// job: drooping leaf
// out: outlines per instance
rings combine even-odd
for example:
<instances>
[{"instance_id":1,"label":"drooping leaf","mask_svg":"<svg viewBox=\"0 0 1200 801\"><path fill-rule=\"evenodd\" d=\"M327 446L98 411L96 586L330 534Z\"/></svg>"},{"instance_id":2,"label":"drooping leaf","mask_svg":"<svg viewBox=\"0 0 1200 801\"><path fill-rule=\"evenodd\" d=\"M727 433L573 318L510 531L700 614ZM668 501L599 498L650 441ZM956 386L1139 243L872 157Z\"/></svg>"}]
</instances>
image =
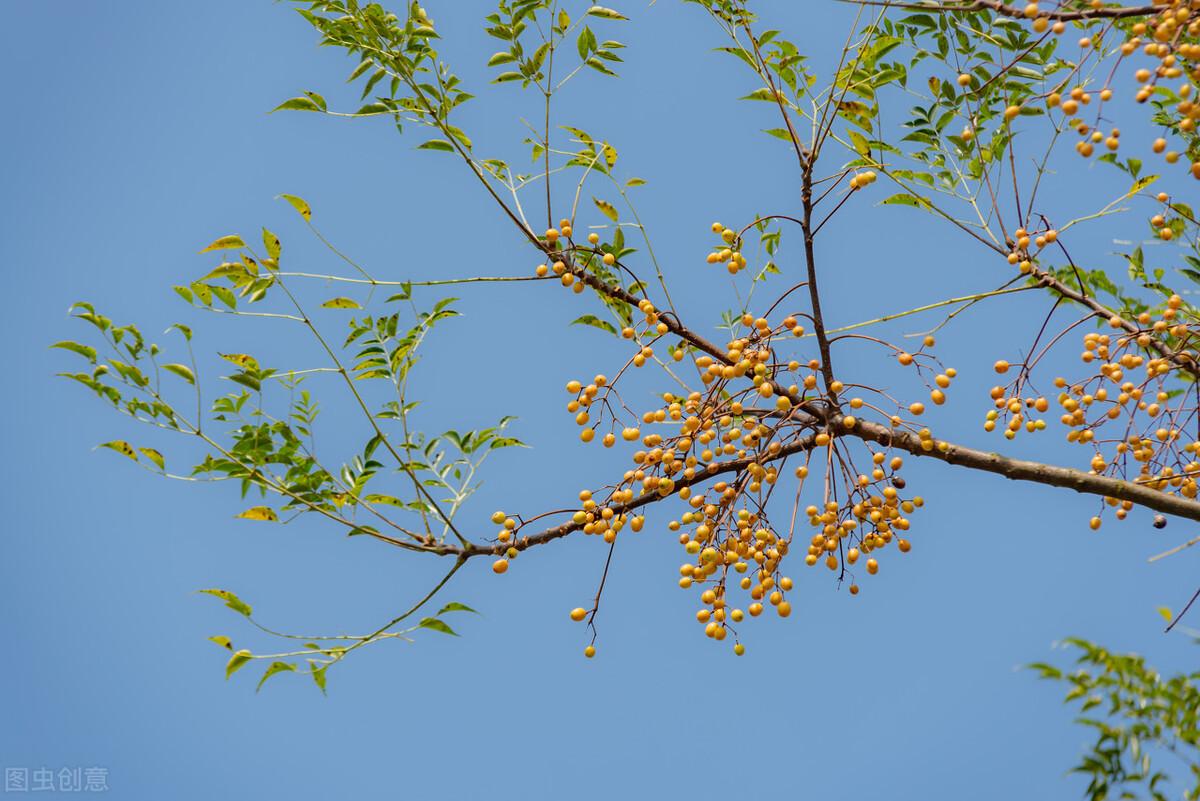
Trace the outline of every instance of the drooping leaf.
<instances>
[{"instance_id":1,"label":"drooping leaf","mask_svg":"<svg viewBox=\"0 0 1200 801\"><path fill-rule=\"evenodd\" d=\"M143 447L137 449L152 462L159 467L160 470L165 469L165 460L161 453L153 448Z\"/></svg>"},{"instance_id":2,"label":"drooping leaf","mask_svg":"<svg viewBox=\"0 0 1200 801\"><path fill-rule=\"evenodd\" d=\"M222 589L212 588L197 591L202 594L208 594L218 598L224 601L226 606L244 616L250 617L252 613L252 609L250 605L241 600L237 595L230 591Z\"/></svg>"},{"instance_id":3,"label":"drooping leaf","mask_svg":"<svg viewBox=\"0 0 1200 801\"><path fill-rule=\"evenodd\" d=\"M295 665L281 661L274 661L266 670L258 683L256 687L256 692L260 691L262 687L269 678L281 672L296 671Z\"/></svg>"},{"instance_id":4,"label":"drooping leaf","mask_svg":"<svg viewBox=\"0 0 1200 801\"><path fill-rule=\"evenodd\" d=\"M252 658L252 652L246 649L242 649L234 653L227 664L226 669L226 679L228 680L232 674L245 665Z\"/></svg>"},{"instance_id":5,"label":"drooping leaf","mask_svg":"<svg viewBox=\"0 0 1200 801\"><path fill-rule=\"evenodd\" d=\"M457 602L451 602L442 607L437 614L441 615L447 612L456 611L464 611L479 614L476 610L464 604Z\"/></svg>"},{"instance_id":6,"label":"drooping leaf","mask_svg":"<svg viewBox=\"0 0 1200 801\"><path fill-rule=\"evenodd\" d=\"M452 628L438 618L432 617L428 617L421 620L418 626L454 636L459 636Z\"/></svg>"},{"instance_id":7,"label":"drooping leaf","mask_svg":"<svg viewBox=\"0 0 1200 801\"><path fill-rule=\"evenodd\" d=\"M306 221L310 220L312 215L310 206L305 200L297 196L288 194L282 194L278 196L288 202Z\"/></svg>"}]
</instances>

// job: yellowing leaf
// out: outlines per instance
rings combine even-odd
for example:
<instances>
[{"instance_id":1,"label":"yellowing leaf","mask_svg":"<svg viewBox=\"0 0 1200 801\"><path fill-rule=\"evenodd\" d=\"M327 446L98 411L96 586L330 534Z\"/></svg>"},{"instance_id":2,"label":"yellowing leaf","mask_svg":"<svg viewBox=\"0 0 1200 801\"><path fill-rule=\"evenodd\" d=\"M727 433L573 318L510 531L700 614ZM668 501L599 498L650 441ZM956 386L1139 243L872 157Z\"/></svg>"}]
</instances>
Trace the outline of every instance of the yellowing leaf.
<instances>
[{"instance_id":1,"label":"yellowing leaf","mask_svg":"<svg viewBox=\"0 0 1200 801\"><path fill-rule=\"evenodd\" d=\"M321 308L334 309L362 309L361 305L351 298L343 297L336 297L321 304Z\"/></svg>"},{"instance_id":2,"label":"yellowing leaf","mask_svg":"<svg viewBox=\"0 0 1200 801\"><path fill-rule=\"evenodd\" d=\"M100 446L114 450L130 458L135 461L139 461L135 449L127 442L122 440L116 440L104 443Z\"/></svg>"},{"instance_id":3,"label":"yellowing leaf","mask_svg":"<svg viewBox=\"0 0 1200 801\"><path fill-rule=\"evenodd\" d=\"M165 460L161 453L154 449L143 447L138 449L143 454L161 469L165 469Z\"/></svg>"},{"instance_id":4,"label":"yellowing leaf","mask_svg":"<svg viewBox=\"0 0 1200 801\"><path fill-rule=\"evenodd\" d=\"M254 370L258 370L258 361L253 357L246 354L220 354L222 358L244 368Z\"/></svg>"},{"instance_id":5,"label":"yellowing leaf","mask_svg":"<svg viewBox=\"0 0 1200 801\"><path fill-rule=\"evenodd\" d=\"M227 235L219 238L198 253L204 253L219 250L234 249L246 247L244 242L238 235Z\"/></svg>"},{"instance_id":6,"label":"yellowing leaf","mask_svg":"<svg viewBox=\"0 0 1200 801\"><path fill-rule=\"evenodd\" d=\"M1125 197L1131 197L1157 181L1159 177L1158 175L1148 175L1142 177L1135 181L1131 188Z\"/></svg>"},{"instance_id":7,"label":"yellowing leaf","mask_svg":"<svg viewBox=\"0 0 1200 801\"><path fill-rule=\"evenodd\" d=\"M308 203L300 197L288 194L282 194L278 196L287 201L306 221L311 219L311 209Z\"/></svg>"},{"instance_id":8,"label":"yellowing leaf","mask_svg":"<svg viewBox=\"0 0 1200 801\"><path fill-rule=\"evenodd\" d=\"M607 217L615 223L618 219L618 212L614 206L606 201L593 197L593 201L597 208Z\"/></svg>"},{"instance_id":9,"label":"yellowing leaf","mask_svg":"<svg viewBox=\"0 0 1200 801\"><path fill-rule=\"evenodd\" d=\"M265 506L258 506L248 509L236 516L236 518L260 521L269 521L274 522L278 521L278 515L272 508Z\"/></svg>"},{"instance_id":10,"label":"yellowing leaf","mask_svg":"<svg viewBox=\"0 0 1200 801\"><path fill-rule=\"evenodd\" d=\"M1173 615L1169 608L1165 607L1158 607L1157 611L1163 619L1169 623L1173 620Z\"/></svg>"}]
</instances>

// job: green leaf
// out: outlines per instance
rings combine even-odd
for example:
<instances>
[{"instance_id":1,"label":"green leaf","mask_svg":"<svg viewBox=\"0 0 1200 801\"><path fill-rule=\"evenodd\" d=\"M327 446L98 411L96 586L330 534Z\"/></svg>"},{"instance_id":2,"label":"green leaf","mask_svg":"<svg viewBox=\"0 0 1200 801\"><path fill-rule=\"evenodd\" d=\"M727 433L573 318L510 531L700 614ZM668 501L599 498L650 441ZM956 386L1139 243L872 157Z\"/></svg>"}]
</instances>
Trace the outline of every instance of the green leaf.
<instances>
[{"instance_id":1,"label":"green leaf","mask_svg":"<svg viewBox=\"0 0 1200 801\"><path fill-rule=\"evenodd\" d=\"M292 672L296 671L295 665L285 662L279 661L275 661L267 668L257 685L256 692L258 692L268 679L281 672L291 671Z\"/></svg>"},{"instance_id":2,"label":"green leaf","mask_svg":"<svg viewBox=\"0 0 1200 801\"><path fill-rule=\"evenodd\" d=\"M929 208L930 204L928 200L913 195L908 193L898 193L880 202L880 205L903 205L921 208Z\"/></svg>"},{"instance_id":3,"label":"green leaf","mask_svg":"<svg viewBox=\"0 0 1200 801\"><path fill-rule=\"evenodd\" d=\"M510 52L501 51L494 54L490 57L487 63L487 66L491 67L513 62L517 58Z\"/></svg>"},{"instance_id":4,"label":"green leaf","mask_svg":"<svg viewBox=\"0 0 1200 801\"><path fill-rule=\"evenodd\" d=\"M232 641L228 636L218 635L207 638L211 641L220 646L229 650L232 650Z\"/></svg>"},{"instance_id":5,"label":"green leaf","mask_svg":"<svg viewBox=\"0 0 1200 801\"><path fill-rule=\"evenodd\" d=\"M297 196L286 194L282 194L278 196L286 201L295 208L298 213L307 221L311 219L311 210L309 204L303 199Z\"/></svg>"},{"instance_id":6,"label":"green leaf","mask_svg":"<svg viewBox=\"0 0 1200 801\"><path fill-rule=\"evenodd\" d=\"M246 243L237 235L227 235L219 238L198 253L205 253L213 251L220 250L244 248Z\"/></svg>"},{"instance_id":7,"label":"green leaf","mask_svg":"<svg viewBox=\"0 0 1200 801\"><path fill-rule=\"evenodd\" d=\"M766 87L762 87L739 99L746 100L763 101L776 102L776 97L770 88Z\"/></svg>"},{"instance_id":8,"label":"green leaf","mask_svg":"<svg viewBox=\"0 0 1200 801\"><path fill-rule=\"evenodd\" d=\"M116 440L101 444L99 447L109 448L130 458L135 461L139 461L135 449L127 442L122 440Z\"/></svg>"},{"instance_id":9,"label":"green leaf","mask_svg":"<svg viewBox=\"0 0 1200 801\"><path fill-rule=\"evenodd\" d=\"M361 305L351 298L343 297L338 297L329 300L321 304L321 308L332 309L362 309Z\"/></svg>"},{"instance_id":10,"label":"green leaf","mask_svg":"<svg viewBox=\"0 0 1200 801\"><path fill-rule=\"evenodd\" d=\"M366 502L376 504L382 504L404 508L405 502L400 499L393 496L381 494L368 494L362 498Z\"/></svg>"},{"instance_id":11,"label":"green leaf","mask_svg":"<svg viewBox=\"0 0 1200 801\"><path fill-rule=\"evenodd\" d=\"M447 612L456 611L464 611L479 614L476 610L464 604L457 602L451 602L442 607L437 614L441 615Z\"/></svg>"},{"instance_id":12,"label":"green leaf","mask_svg":"<svg viewBox=\"0 0 1200 801\"><path fill-rule=\"evenodd\" d=\"M617 20L627 20L628 18L613 9L597 5L595 5L587 9L586 14L606 19Z\"/></svg>"},{"instance_id":13,"label":"green leaf","mask_svg":"<svg viewBox=\"0 0 1200 801\"><path fill-rule=\"evenodd\" d=\"M850 130L848 134L855 151L862 155L869 155L870 151L870 146L866 138L861 134L856 131Z\"/></svg>"},{"instance_id":14,"label":"green leaf","mask_svg":"<svg viewBox=\"0 0 1200 801\"><path fill-rule=\"evenodd\" d=\"M86 357L92 364L96 364L97 354L95 348L79 343L71 341L61 341L49 346L52 348L58 348L67 350Z\"/></svg>"},{"instance_id":15,"label":"green leaf","mask_svg":"<svg viewBox=\"0 0 1200 801\"><path fill-rule=\"evenodd\" d=\"M278 515L272 508L265 506L256 506L248 509L237 515L236 518L258 521L278 522Z\"/></svg>"},{"instance_id":16,"label":"green leaf","mask_svg":"<svg viewBox=\"0 0 1200 801\"><path fill-rule=\"evenodd\" d=\"M500 74L495 78L493 79L492 83L498 83L524 80L525 76L521 72L513 71L508 71Z\"/></svg>"},{"instance_id":17,"label":"green leaf","mask_svg":"<svg viewBox=\"0 0 1200 801\"><path fill-rule=\"evenodd\" d=\"M245 665L252 658L252 653L248 650L243 649L236 652L232 656L226 666L226 679L228 680L232 674Z\"/></svg>"},{"instance_id":18,"label":"green leaf","mask_svg":"<svg viewBox=\"0 0 1200 801\"><path fill-rule=\"evenodd\" d=\"M314 681L323 693L326 693L326 670L329 665L324 665L318 668L310 660L311 672Z\"/></svg>"},{"instance_id":19,"label":"green leaf","mask_svg":"<svg viewBox=\"0 0 1200 801\"><path fill-rule=\"evenodd\" d=\"M618 221L618 214L617 210L612 204L600 199L593 197L593 201L597 208L607 217L614 222Z\"/></svg>"},{"instance_id":20,"label":"green leaf","mask_svg":"<svg viewBox=\"0 0 1200 801\"><path fill-rule=\"evenodd\" d=\"M584 315L572 321L572 325L585 325L594 327L614 335L619 333L613 324L607 321L600 319L593 315Z\"/></svg>"},{"instance_id":21,"label":"green leaf","mask_svg":"<svg viewBox=\"0 0 1200 801\"><path fill-rule=\"evenodd\" d=\"M195 385L195 376L192 369L185 365L176 363L162 364L162 368L184 379L190 384Z\"/></svg>"},{"instance_id":22,"label":"green leaf","mask_svg":"<svg viewBox=\"0 0 1200 801\"><path fill-rule=\"evenodd\" d=\"M285 101L273 109L268 113L272 113L282 110L291 110L315 112L322 112L326 110L323 106L325 101L318 103L316 99L321 97L314 93L313 96L300 96L291 98Z\"/></svg>"},{"instance_id":23,"label":"green leaf","mask_svg":"<svg viewBox=\"0 0 1200 801\"><path fill-rule=\"evenodd\" d=\"M431 139L418 146L418 149L423 149L450 152L454 152L454 146L448 141L440 139Z\"/></svg>"},{"instance_id":24,"label":"green leaf","mask_svg":"<svg viewBox=\"0 0 1200 801\"><path fill-rule=\"evenodd\" d=\"M160 452L154 449L146 447L141 447L138 450L161 469L159 470L165 469L165 462L164 458Z\"/></svg>"},{"instance_id":25,"label":"green leaf","mask_svg":"<svg viewBox=\"0 0 1200 801\"><path fill-rule=\"evenodd\" d=\"M645 185L647 183L643 178L634 177L626 181L626 187L636 187Z\"/></svg>"},{"instance_id":26,"label":"green leaf","mask_svg":"<svg viewBox=\"0 0 1200 801\"><path fill-rule=\"evenodd\" d=\"M252 613L252 609L250 605L242 601L237 595L230 591L222 589L212 588L197 591L202 594L208 594L219 598L224 601L226 606L231 609L246 617L250 617Z\"/></svg>"},{"instance_id":27,"label":"green leaf","mask_svg":"<svg viewBox=\"0 0 1200 801\"><path fill-rule=\"evenodd\" d=\"M440 632L454 636L459 636L445 622L433 617L428 617L421 620L418 626L421 628L425 628Z\"/></svg>"}]
</instances>

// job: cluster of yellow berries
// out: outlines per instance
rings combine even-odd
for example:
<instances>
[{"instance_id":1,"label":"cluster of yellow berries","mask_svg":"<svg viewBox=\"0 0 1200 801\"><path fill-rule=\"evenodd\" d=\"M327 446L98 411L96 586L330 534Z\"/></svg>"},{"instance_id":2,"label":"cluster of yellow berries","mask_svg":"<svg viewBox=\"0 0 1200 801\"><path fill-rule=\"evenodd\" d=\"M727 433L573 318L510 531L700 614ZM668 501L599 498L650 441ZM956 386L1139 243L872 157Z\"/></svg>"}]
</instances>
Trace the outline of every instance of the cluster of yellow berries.
<instances>
[{"instance_id":1,"label":"cluster of yellow berries","mask_svg":"<svg viewBox=\"0 0 1200 801\"><path fill-rule=\"evenodd\" d=\"M1058 238L1058 232L1052 228L1031 232L1023 227L1015 230L1009 240L1010 250L1006 258L1009 264L1018 267L1021 273L1029 273L1033 271L1038 253L1048 246L1056 242Z\"/></svg>"},{"instance_id":2,"label":"cluster of yellow berries","mask_svg":"<svg viewBox=\"0 0 1200 801\"><path fill-rule=\"evenodd\" d=\"M1061 424L1068 428L1066 440L1091 447L1090 472L1108 474L1192 499L1198 496L1200 442L1185 437L1183 427L1196 421L1199 409L1192 392L1173 394L1166 385L1167 379L1185 369L1194 370L1199 362L1196 348L1200 331L1179 317L1183 299L1173 294L1159 313L1143 312L1135 316L1136 326L1115 315L1107 323L1115 333L1090 332L1084 335L1080 360L1096 373L1074 384L1059 376L1055 380ZM1009 418L1005 433L1010 439L1022 425L1022 409L1047 412L1051 403L1044 397L1020 397L1020 389L1026 377L1025 370L1009 389L995 386L991 393L997 408ZM1124 519L1134 504L1107 497L1106 504L1116 508L1117 519ZM1031 431L1045 428L1044 420L1024 420L1024 428ZM1121 430L1115 436L1104 438L1103 426L1115 423ZM994 430L998 412L989 412L985 429ZM1008 362L996 362L997 373L1008 372ZM1092 529L1101 526L1098 516L1091 521Z\"/></svg>"},{"instance_id":3,"label":"cluster of yellow berries","mask_svg":"<svg viewBox=\"0 0 1200 801\"><path fill-rule=\"evenodd\" d=\"M1022 369L1011 391L1002 386L994 386L989 392L996 408L987 412L984 425L985 431L990 432L996 430L998 421L1004 423L1004 436L1011 441L1022 428L1031 433L1046 429L1045 419L1032 417L1033 413L1042 414L1049 410L1049 401L1044 397L1022 397L1020 391L1026 375ZM1001 375L1008 373L1012 365L1003 359L994 363L994 371Z\"/></svg>"},{"instance_id":4,"label":"cluster of yellow berries","mask_svg":"<svg viewBox=\"0 0 1200 801\"><path fill-rule=\"evenodd\" d=\"M552 265L540 264L535 268L535 275L539 277L547 277L552 273L560 279L562 285L571 289L576 294L582 293L586 287L585 281L581 280L582 271L569 266L567 260L573 258L573 254L583 251L588 253L589 260L596 259L604 265L610 267L616 263L616 256L611 252L602 252L598 248L601 239L596 232L590 233L586 239L591 248L583 248L575 244L572 238L573 230L570 220L565 218L560 221L559 227L547 229L543 236L543 240L551 252L558 250L561 257L554 261ZM561 246L565 240L567 247Z\"/></svg>"},{"instance_id":5,"label":"cluster of yellow berries","mask_svg":"<svg viewBox=\"0 0 1200 801\"><path fill-rule=\"evenodd\" d=\"M1172 223L1165 214L1172 210L1169 204L1170 198L1166 192L1161 192L1156 195L1156 199L1165 206L1164 211L1152 216L1149 221L1157 236L1164 241L1169 241L1173 239L1175 235L1175 229Z\"/></svg>"},{"instance_id":6,"label":"cluster of yellow berries","mask_svg":"<svg viewBox=\"0 0 1200 801\"><path fill-rule=\"evenodd\" d=\"M731 275L735 275L746 267L747 262L740 250L740 239L737 233L731 229L724 227L719 221L711 224L711 231L720 236L720 243L707 255L706 260L708 264L725 264L728 271Z\"/></svg>"},{"instance_id":7,"label":"cluster of yellow berries","mask_svg":"<svg viewBox=\"0 0 1200 801\"><path fill-rule=\"evenodd\" d=\"M660 403L629 420L616 386L631 365L637 368L656 356L650 342L670 332L651 300L643 298L621 334L637 346L629 362L611 379L605 375L567 382L567 410L580 428L580 440L614 447L619 441L631 445L631 464L618 481L599 491L583 490L569 520L572 526L613 545L623 530L642 531L645 521L630 505L644 498L678 498L687 508L667 525L689 558L679 569L679 586L699 590L701 605L696 617L711 640L734 639L735 653L745 652L733 626L770 609L785 619L792 611L793 580L781 568L793 544L794 530L780 531L768 521L766 508L790 457L805 459L793 472L802 490L811 463L821 464L825 501L803 511L813 528L803 557L807 566L825 565L859 592L853 573L861 558L867 576L879 571L878 552L893 543L901 553L910 550L908 516L925 502L919 497L903 498L902 458L871 450L871 465L860 472L838 438L859 425L854 413L866 405L860 397L840 398L847 388L836 379L823 386L820 360L781 356L782 343L806 336L805 315L797 312L772 320L747 313L740 318L742 328L721 349L692 355L699 389L663 393ZM544 235L548 253L558 261L536 268L539 276L559 275L564 285L577 287L589 266L581 260L599 257L604 265L616 263L592 235L589 248L574 245L567 220ZM899 353L900 364L913 365L928 385L931 404L940 405L956 373L923 351L935 343L930 335L916 353ZM502 574L523 546L517 537L525 523L498 511L492 521L501 526L495 541L505 549L492 568ZM722 241L708 258L735 273L745 266L738 233L716 222L711 229ZM731 580L750 597L737 608L727 602ZM918 431L922 449L943 448L927 429ZM877 180L873 172L861 172L851 180L854 190ZM569 613L575 622L589 618L590 611L580 606ZM924 413L923 402L906 407L911 415ZM686 347L671 351L677 361L685 359ZM908 425L895 414L889 418L894 426Z\"/></svg>"},{"instance_id":8,"label":"cluster of yellow berries","mask_svg":"<svg viewBox=\"0 0 1200 801\"><path fill-rule=\"evenodd\" d=\"M1119 52L1122 59L1141 53L1158 61L1153 67L1138 67L1133 76L1139 85L1134 95L1135 102L1142 103L1149 101L1162 81L1183 80L1173 89L1177 100L1172 125L1181 134L1193 133L1200 118L1200 104L1194 100L1195 82L1200 79L1200 5L1190 0L1155 0L1156 11L1144 20L1133 23L1129 29L1131 37L1120 45ZM1108 152L1118 150L1120 143L1120 131L1114 128L1106 132L1073 118L1070 122L1081 138L1074 146L1081 156L1090 157L1101 143ZM1065 97L1059 92L1051 92L1046 99L1049 108L1058 108L1070 118L1091 101L1092 95L1080 86L1075 86ZM1066 25L1060 20L1051 25L1044 4L1032 2L1023 7L1023 15L1031 20L1034 31L1041 33L1050 28L1055 34L1064 33ZM1159 137L1153 144L1153 152L1162 155L1168 164L1176 164L1183 155L1177 150L1169 150L1167 140ZM1078 41L1080 48L1101 51L1102 45L1098 38L1085 36ZM1106 85L1099 91L1099 99L1105 103L1113 97L1113 90ZM1195 178L1200 179L1200 160L1190 162L1190 171ZM1104 8L1102 0L1090 0L1089 6L1096 10Z\"/></svg>"}]
</instances>

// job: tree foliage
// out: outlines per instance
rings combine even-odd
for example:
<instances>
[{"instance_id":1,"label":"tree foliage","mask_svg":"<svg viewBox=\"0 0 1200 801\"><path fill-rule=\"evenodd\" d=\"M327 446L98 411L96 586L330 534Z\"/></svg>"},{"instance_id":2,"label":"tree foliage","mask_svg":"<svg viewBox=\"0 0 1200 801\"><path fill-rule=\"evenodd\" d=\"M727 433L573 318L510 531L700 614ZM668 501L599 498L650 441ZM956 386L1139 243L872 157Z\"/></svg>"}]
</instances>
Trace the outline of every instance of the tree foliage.
<instances>
[{"instance_id":1,"label":"tree foliage","mask_svg":"<svg viewBox=\"0 0 1200 801\"><path fill-rule=\"evenodd\" d=\"M237 594L205 589L286 649L276 652L238 648L224 635L211 639L231 652L226 676L255 660L266 663L260 680L302 669L324 690L327 669L363 646L431 631L454 634L445 616L469 609L453 602L420 616L465 562L482 556L498 575L530 550L570 535L597 536L611 551L648 523L677 539L686 559L675 581L698 596L704 633L743 654L746 618L789 615L798 572L824 573L853 593L895 553L909 553L923 496L909 489L904 465L917 458L1089 494L1097 502L1091 528L1140 508L1200 521L1200 390L1196 384L1200 316L1183 289L1200 281L1200 228L1182 190L1200 173L1200 105L1193 101L1200 66L1200 10L1180 0L1139 7L1073 0L1010 6L998 1L862 4L836 68L821 75L787 33L764 26L745 0L686 0L711 20L714 39L751 86L743 101L767 105L779 122L764 135L786 143L796 178L796 203L737 223L697 223L697 253L715 283L731 281L737 304L717 319L692 319L670 296L673 260L660 260L633 201L644 179L627 171L614 142L557 117L555 101L585 71L616 79L623 66L620 29L632 23L620 9L556 0L504 0L481 21L498 50L478 57L493 71L492 86L467 88L441 54L435 20L415 2L397 9L349 0L293 2L321 40L352 59L347 111L311 89L281 102L274 110L387 120L419 148L446 154L446 169L464 168L530 247L530 264L495 275L376 275L325 238L307 199L281 195L343 271L320 275L294 270L276 233L219 235L200 251L207 267L173 291L197 313L257 319L304 331L322 355L320 365L269 365L252 352L222 353L214 373L196 353L192 326L172 325L169 351L82 301L72 313L92 329L90 342L59 341L83 366L63 374L148 429L146 441L112 440L104 446L169 479L233 482L246 500L245 520L277 525L301 515L322 518L336 531L448 561L444 578L409 608L364 635L300 636L263 627ZM457 317L454 292L545 283L585 297L590 309L575 320L625 342L627 359L583 377L563 376L583 445L628 450L629 470L567 502L547 498L544 509L496 512L490 533L459 517L493 451L524 445L506 432L510 416L478 430L424 431L413 386L424 342ZM978 292L834 329L822 315L820 281L832 268L819 249L826 222L849 209L867 215L926 213L974 247L997 276ZM936 408L947 402L958 371L938 358L936 332L981 302L1003 302L1018 293L1039 293L1048 310L1021 341L990 341L1000 382L983 402L985 439L975 446L935 433ZM504 92L540 123L502 159L464 128L458 109L482 91ZM1064 159L1105 163L1114 193L1067 211L1045 197ZM316 445L322 405L310 379L327 373L361 415L361 441ZM1077 263L1070 253L1100 227L1122 224L1165 249L1132 248L1109 264ZM994 448L1056 426L1081 454L1078 467L1010 458ZM943 317L914 349L865 333L878 322L931 313ZM1040 367L1048 352L1081 345L1076 373L1050 377ZM840 355L848 345L874 347L893 363L891 371L869 371ZM1130 153L1116 119L1159 134L1147 152ZM603 578L592 606L570 612L591 631L585 654L594 655ZM157 444L166 433L180 435L203 451L194 461ZM648 408L630 385L640 370L657 394ZM311 302L311 286L337 284L336 295ZM1133 752L1127 734L1102 747ZM1115 79L1131 73L1137 89L1127 93Z\"/></svg>"}]
</instances>

